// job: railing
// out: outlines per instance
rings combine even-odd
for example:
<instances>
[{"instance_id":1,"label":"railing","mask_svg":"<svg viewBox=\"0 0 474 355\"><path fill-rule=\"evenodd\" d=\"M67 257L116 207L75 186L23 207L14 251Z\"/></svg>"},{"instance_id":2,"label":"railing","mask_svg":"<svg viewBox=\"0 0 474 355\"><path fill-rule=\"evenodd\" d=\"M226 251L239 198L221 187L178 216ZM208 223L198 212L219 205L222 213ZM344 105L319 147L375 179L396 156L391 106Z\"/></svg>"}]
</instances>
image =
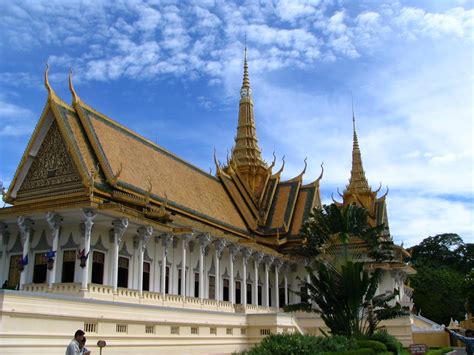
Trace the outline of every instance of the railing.
<instances>
[{"instance_id":1,"label":"railing","mask_svg":"<svg viewBox=\"0 0 474 355\"><path fill-rule=\"evenodd\" d=\"M51 289L45 284L24 284L24 291L33 292L38 292L73 295L80 297L121 302L163 306L218 311L232 313L274 313L280 311L275 308L248 304L244 305L238 304L233 304L227 301L220 301L213 299L202 299L194 297L169 294L164 295L157 292L147 291L143 291L141 296L139 290L124 288L118 288L115 294L112 286L89 283L86 291L81 291L81 283L58 283L52 285Z\"/></svg>"}]
</instances>

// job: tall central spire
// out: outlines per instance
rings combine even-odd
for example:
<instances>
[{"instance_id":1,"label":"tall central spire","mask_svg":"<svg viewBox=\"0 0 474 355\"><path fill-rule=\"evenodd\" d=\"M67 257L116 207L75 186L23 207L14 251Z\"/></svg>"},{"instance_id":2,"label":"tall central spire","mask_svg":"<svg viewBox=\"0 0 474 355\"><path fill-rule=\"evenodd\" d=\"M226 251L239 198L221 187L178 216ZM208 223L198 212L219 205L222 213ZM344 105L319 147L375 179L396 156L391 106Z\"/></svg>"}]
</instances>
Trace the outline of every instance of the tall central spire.
<instances>
[{"instance_id":1,"label":"tall central spire","mask_svg":"<svg viewBox=\"0 0 474 355\"><path fill-rule=\"evenodd\" d=\"M360 151L356 129L355 122L354 107L352 101L352 109L353 131L353 139L352 162L352 166L350 179L349 184L346 188L346 192L366 193L371 191L366 178L362 163L361 153Z\"/></svg>"},{"instance_id":2,"label":"tall central spire","mask_svg":"<svg viewBox=\"0 0 474 355\"><path fill-rule=\"evenodd\" d=\"M258 144L254 116L252 93L248 71L247 48L245 45L244 56L244 62L243 69L244 69L242 86L240 92L239 112L238 119L237 134L235 138L235 144L232 150L231 161L237 169L240 174L246 181L248 185L257 198L262 191L264 182L267 176L267 165L263 160L261 154L261 150Z\"/></svg>"}]
</instances>

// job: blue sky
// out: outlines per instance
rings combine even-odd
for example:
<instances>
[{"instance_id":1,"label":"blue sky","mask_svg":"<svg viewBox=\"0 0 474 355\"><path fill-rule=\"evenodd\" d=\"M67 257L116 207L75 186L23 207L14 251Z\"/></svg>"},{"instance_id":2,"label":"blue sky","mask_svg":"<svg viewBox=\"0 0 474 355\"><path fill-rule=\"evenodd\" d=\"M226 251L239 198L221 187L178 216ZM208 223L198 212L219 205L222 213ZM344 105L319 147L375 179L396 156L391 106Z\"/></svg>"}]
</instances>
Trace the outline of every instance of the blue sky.
<instances>
[{"instance_id":1,"label":"blue sky","mask_svg":"<svg viewBox=\"0 0 474 355\"><path fill-rule=\"evenodd\" d=\"M457 232L467 241L474 242L473 195L473 57L474 9L469 1L236 1L79 1L2 1L0 8L0 181L9 184L46 99L42 78L45 61L50 62L50 81L63 100L71 101L67 86L67 71L73 67L77 92L85 102L206 171L213 167L212 157L214 146L221 161L232 146L236 128L239 93L242 77L242 53L246 34L258 137L265 159L271 162L273 150L279 158L286 156L285 178L291 178L300 173L306 156L309 164L305 180L310 181L319 175L319 165L324 160L325 174L321 185L323 201L329 203L337 188L343 190L349 178L352 146L351 95L353 91L359 139L367 178L375 189L381 183L390 187L388 210L392 235L397 242L412 245L431 235L447 232Z\"/></svg>"}]
</instances>

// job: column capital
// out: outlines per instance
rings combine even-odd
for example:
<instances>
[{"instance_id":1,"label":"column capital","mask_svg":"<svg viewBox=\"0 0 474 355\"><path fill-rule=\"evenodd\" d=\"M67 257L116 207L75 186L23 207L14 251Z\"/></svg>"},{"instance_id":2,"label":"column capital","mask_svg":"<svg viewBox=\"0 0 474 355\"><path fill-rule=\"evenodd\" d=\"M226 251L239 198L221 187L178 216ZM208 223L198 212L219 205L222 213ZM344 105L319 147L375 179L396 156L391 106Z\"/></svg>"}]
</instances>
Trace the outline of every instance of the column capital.
<instances>
[{"instance_id":1,"label":"column capital","mask_svg":"<svg viewBox=\"0 0 474 355\"><path fill-rule=\"evenodd\" d=\"M46 219L48 223L49 227L53 233L57 231L61 226L63 221L63 217L60 215L54 212L48 212L46 215Z\"/></svg>"},{"instance_id":2,"label":"column capital","mask_svg":"<svg viewBox=\"0 0 474 355\"><path fill-rule=\"evenodd\" d=\"M240 250L242 257L245 263L246 263L248 259L252 254L252 250L250 248L246 247L241 247Z\"/></svg>"},{"instance_id":3,"label":"column capital","mask_svg":"<svg viewBox=\"0 0 474 355\"><path fill-rule=\"evenodd\" d=\"M146 248L146 245L148 241L153 233L153 227L149 225L139 227L137 231L139 239L143 242L142 244L142 248L143 252Z\"/></svg>"},{"instance_id":4,"label":"column capital","mask_svg":"<svg viewBox=\"0 0 474 355\"><path fill-rule=\"evenodd\" d=\"M173 240L173 235L169 233L163 233L165 234L161 234L160 237L162 242L163 250L166 257L168 254L168 249L171 244Z\"/></svg>"},{"instance_id":5,"label":"column capital","mask_svg":"<svg viewBox=\"0 0 474 355\"><path fill-rule=\"evenodd\" d=\"M25 216L19 216L18 219L18 224L21 234L24 235L31 232L33 228L32 227L34 223L34 222L32 219L24 217Z\"/></svg>"},{"instance_id":6,"label":"column capital","mask_svg":"<svg viewBox=\"0 0 474 355\"><path fill-rule=\"evenodd\" d=\"M270 266L274 261L275 257L272 255L265 255L263 259L263 261L266 266Z\"/></svg>"},{"instance_id":7,"label":"column capital","mask_svg":"<svg viewBox=\"0 0 474 355\"><path fill-rule=\"evenodd\" d=\"M179 240L180 238L182 242L184 247L187 248L189 244L193 237L193 233L185 233L187 234L183 234L179 235Z\"/></svg>"},{"instance_id":8,"label":"column capital","mask_svg":"<svg viewBox=\"0 0 474 355\"><path fill-rule=\"evenodd\" d=\"M93 224L93 220L96 216L97 215L95 211L93 209L85 208L84 210L83 208L83 213L85 220L84 219L84 224L86 228L86 230L91 230Z\"/></svg>"},{"instance_id":9,"label":"column capital","mask_svg":"<svg viewBox=\"0 0 474 355\"><path fill-rule=\"evenodd\" d=\"M275 272L279 272L283 265L284 264L282 260L278 258L275 258L273 264L275 268Z\"/></svg>"},{"instance_id":10,"label":"column capital","mask_svg":"<svg viewBox=\"0 0 474 355\"><path fill-rule=\"evenodd\" d=\"M259 251L254 251L252 255L254 260L257 264L258 265L260 264L264 256L264 253Z\"/></svg>"},{"instance_id":11,"label":"column capital","mask_svg":"<svg viewBox=\"0 0 474 355\"><path fill-rule=\"evenodd\" d=\"M223 239L216 239L214 243L215 247L216 254L219 259L223 256L222 255L224 249L227 244L227 241Z\"/></svg>"},{"instance_id":12,"label":"column capital","mask_svg":"<svg viewBox=\"0 0 474 355\"><path fill-rule=\"evenodd\" d=\"M196 236L199 242L199 244L202 250L203 251L211 241L211 237L210 233L202 233Z\"/></svg>"},{"instance_id":13,"label":"column capital","mask_svg":"<svg viewBox=\"0 0 474 355\"><path fill-rule=\"evenodd\" d=\"M110 231L113 237L113 243L115 243L118 245L120 245L123 239L124 234L127 228L128 228L129 222L128 218L125 218L121 219L117 219L111 222L113 227Z\"/></svg>"},{"instance_id":14,"label":"column capital","mask_svg":"<svg viewBox=\"0 0 474 355\"><path fill-rule=\"evenodd\" d=\"M228 245L229 251L232 261L236 260L235 259L235 258L240 250L240 247L237 245L233 243L232 243Z\"/></svg>"}]
</instances>

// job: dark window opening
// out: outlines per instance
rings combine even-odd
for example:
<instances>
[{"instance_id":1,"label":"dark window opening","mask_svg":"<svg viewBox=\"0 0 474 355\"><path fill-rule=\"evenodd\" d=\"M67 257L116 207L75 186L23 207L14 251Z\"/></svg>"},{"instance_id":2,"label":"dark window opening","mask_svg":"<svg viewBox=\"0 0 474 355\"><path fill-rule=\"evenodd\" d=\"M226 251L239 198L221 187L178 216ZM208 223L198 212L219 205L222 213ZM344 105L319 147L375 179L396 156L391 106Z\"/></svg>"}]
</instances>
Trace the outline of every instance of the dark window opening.
<instances>
[{"instance_id":1,"label":"dark window opening","mask_svg":"<svg viewBox=\"0 0 474 355\"><path fill-rule=\"evenodd\" d=\"M20 274L21 274L18 268L18 265L21 259L22 259L22 255L12 255L10 258L10 263L8 281L8 287L11 288L16 289L18 286L20 282Z\"/></svg>"},{"instance_id":2,"label":"dark window opening","mask_svg":"<svg viewBox=\"0 0 474 355\"><path fill-rule=\"evenodd\" d=\"M125 257L119 257L118 264L118 279L117 286L123 288L128 288L129 264L129 259Z\"/></svg>"},{"instance_id":3,"label":"dark window opening","mask_svg":"<svg viewBox=\"0 0 474 355\"><path fill-rule=\"evenodd\" d=\"M63 260L62 267L61 282L64 283L69 283L74 282L75 267L76 261L76 251L74 250L68 250L63 252Z\"/></svg>"},{"instance_id":4,"label":"dark window opening","mask_svg":"<svg viewBox=\"0 0 474 355\"><path fill-rule=\"evenodd\" d=\"M272 289L270 286L268 289L268 303L269 301L268 306L271 307L272 305Z\"/></svg>"},{"instance_id":5,"label":"dark window opening","mask_svg":"<svg viewBox=\"0 0 474 355\"><path fill-rule=\"evenodd\" d=\"M209 276L209 299L215 299L215 277L213 276Z\"/></svg>"},{"instance_id":6,"label":"dark window opening","mask_svg":"<svg viewBox=\"0 0 474 355\"><path fill-rule=\"evenodd\" d=\"M252 304L252 285L251 283L247 283L247 294L246 296L247 304Z\"/></svg>"},{"instance_id":7,"label":"dark window opening","mask_svg":"<svg viewBox=\"0 0 474 355\"><path fill-rule=\"evenodd\" d=\"M262 287L260 284L258 287L258 305L262 305Z\"/></svg>"},{"instance_id":8,"label":"dark window opening","mask_svg":"<svg viewBox=\"0 0 474 355\"><path fill-rule=\"evenodd\" d=\"M143 267L143 282L142 286L144 291L149 291L150 289L150 272L151 266L149 262L144 262Z\"/></svg>"},{"instance_id":9,"label":"dark window opening","mask_svg":"<svg viewBox=\"0 0 474 355\"><path fill-rule=\"evenodd\" d=\"M169 285L170 271L170 267L168 266L166 266L165 273L165 294L169 294Z\"/></svg>"},{"instance_id":10,"label":"dark window opening","mask_svg":"<svg viewBox=\"0 0 474 355\"><path fill-rule=\"evenodd\" d=\"M229 279L223 279L223 300L225 301L229 301Z\"/></svg>"},{"instance_id":11,"label":"dark window opening","mask_svg":"<svg viewBox=\"0 0 474 355\"><path fill-rule=\"evenodd\" d=\"M95 284L103 284L104 268L105 254L101 252L94 251L92 255L93 256L92 265L92 273L91 282Z\"/></svg>"},{"instance_id":12,"label":"dark window opening","mask_svg":"<svg viewBox=\"0 0 474 355\"><path fill-rule=\"evenodd\" d=\"M47 278L47 258L44 253L39 253L35 254L33 277L33 283L45 283Z\"/></svg>"},{"instance_id":13,"label":"dark window opening","mask_svg":"<svg viewBox=\"0 0 474 355\"><path fill-rule=\"evenodd\" d=\"M302 303L308 302L307 287L303 287L305 286L301 287L300 288L301 295L300 298Z\"/></svg>"},{"instance_id":14,"label":"dark window opening","mask_svg":"<svg viewBox=\"0 0 474 355\"><path fill-rule=\"evenodd\" d=\"M200 275L199 273L195 273L194 276L194 297L199 297L199 291L200 286L199 281Z\"/></svg>"},{"instance_id":15,"label":"dark window opening","mask_svg":"<svg viewBox=\"0 0 474 355\"><path fill-rule=\"evenodd\" d=\"M235 303L237 304L241 304L241 283L240 281L236 281L235 284Z\"/></svg>"},{"instance_id":16,"label":"dark window opening","mask_svg":"<svg viewBox=\"0 0 474 355\"><path fill-rule=\"evenodd\" d=\"M279 290L279 306L282 307L286 305L285 302L285 288L280 287Z\"/></svg>"}]
</instances>

